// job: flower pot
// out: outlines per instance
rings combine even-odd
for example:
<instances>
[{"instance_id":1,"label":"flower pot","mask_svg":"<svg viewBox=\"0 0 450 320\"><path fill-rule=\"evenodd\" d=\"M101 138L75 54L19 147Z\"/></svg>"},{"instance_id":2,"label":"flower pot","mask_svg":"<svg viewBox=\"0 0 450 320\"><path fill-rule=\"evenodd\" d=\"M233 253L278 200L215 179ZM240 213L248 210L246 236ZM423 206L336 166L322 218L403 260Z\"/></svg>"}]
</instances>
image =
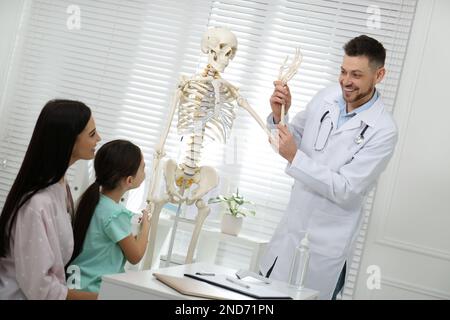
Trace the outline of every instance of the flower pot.
<instances>
[{"instance_id":1,"label":"flower pot","mask_svg":"<svg viewBox=\"0 0 450 320\"><path fill-rule=\"evenodd\" d=\"M229 214L224 214L223 219L222 217L221 229L222 233L223 233L236 236L238 235L242 227L243 219L242 217L236 217Z\"/></svg>"}]
</instances>

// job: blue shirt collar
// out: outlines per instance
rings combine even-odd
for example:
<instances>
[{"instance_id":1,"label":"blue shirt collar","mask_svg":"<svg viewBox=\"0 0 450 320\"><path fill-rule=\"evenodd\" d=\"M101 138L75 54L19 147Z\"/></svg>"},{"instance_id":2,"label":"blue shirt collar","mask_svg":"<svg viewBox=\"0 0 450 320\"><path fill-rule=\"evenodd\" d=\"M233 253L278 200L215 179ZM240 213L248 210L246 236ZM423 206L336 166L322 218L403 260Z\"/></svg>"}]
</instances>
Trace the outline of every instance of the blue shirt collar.
<instances>
[{"instance_id":1,"label":"blue shirt collar","mask_svg":"<svg viewBox=\"0 0 450 320\"><path fill-rule=\"evenodd\" d=\"M375 92L372 98L367 102L350 113L347 113L346 108L346 103L341 93L338 98L338 103L340 111L340 115L343 116L349 116L351 117L368 109L376 102L379 96L378 90L375 89Z\"/></svg>"},{"instance_id":2,"label":"blue shirt collar","mask_svg":"<svg viewBox=\"0 0 450 320\"><path fill-rule=\"evenodd\" d=\"M342 91L337 100L339 108L339 114L337 126L339 128L345 123L352 118L358 114L372 107L377 100L379 96L379 94L377 90L375 88L375 92L372 98L367 102L361 106L349 113L347 113L346 108L346 103L343 97L342 93Z\"/></svg>"}]
</instances>

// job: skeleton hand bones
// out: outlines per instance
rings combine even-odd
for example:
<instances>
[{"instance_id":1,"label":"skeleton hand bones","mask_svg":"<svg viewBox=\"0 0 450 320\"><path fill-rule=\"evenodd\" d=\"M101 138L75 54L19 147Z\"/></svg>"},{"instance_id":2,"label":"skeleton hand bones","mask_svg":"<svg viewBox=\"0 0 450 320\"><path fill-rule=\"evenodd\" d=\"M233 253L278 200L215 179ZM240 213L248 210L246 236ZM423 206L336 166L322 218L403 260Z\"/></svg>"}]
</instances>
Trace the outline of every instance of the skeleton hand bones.
<instances>
[{"instance_id":1,"label":"skeleton hand bones","mask_svg":"<svg viewBox=\"0 0 450 320\"><path fill-rule=\"evenodd\" d=\"M297 48L295 54L293 61L292 61L291 65L288 66L287 61L288 63L289 56L286 57L283 63L280 68L278 78L279 81L281 81L283 86L287 85L288 80L289 82L297 72L299 68L303 58L299 48ZM281 118L281 122L280 120L281 125L285 125L284 121L285 111L285 105L283 104L281 108L281 112L280 116ZM287 71L284 73L282 72Z\"/></svg>"}]
</instances>

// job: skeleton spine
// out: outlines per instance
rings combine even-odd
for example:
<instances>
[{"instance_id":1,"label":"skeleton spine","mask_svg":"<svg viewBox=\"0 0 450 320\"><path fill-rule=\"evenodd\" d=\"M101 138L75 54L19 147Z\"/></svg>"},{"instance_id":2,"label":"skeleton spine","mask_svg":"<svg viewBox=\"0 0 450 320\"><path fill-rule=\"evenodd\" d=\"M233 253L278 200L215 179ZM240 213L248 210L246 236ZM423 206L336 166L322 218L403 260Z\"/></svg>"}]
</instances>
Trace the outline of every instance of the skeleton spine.
<instances>
[{"instance_id":1,"label":"skeleton spine","mask_svg":"<svg viewBox=\"0 0 450 320\"><path fill-rule=\"evenodd\" d=\"M205 128L204 115L198 114L194 116L194 129L192 134L191 134L184 162L181 167L186 179L194 176L199 166L201 155L201 151L205 132ZM202 98L200 105L200 110L206 113L208 109L214 108L215 103L214 100L214 91L212 87L209 87L207 93ZM206 70L207 72L207 76L213 77L216 75L216 71L212 68L208 66Z\"/></svg>"}]
</instances>

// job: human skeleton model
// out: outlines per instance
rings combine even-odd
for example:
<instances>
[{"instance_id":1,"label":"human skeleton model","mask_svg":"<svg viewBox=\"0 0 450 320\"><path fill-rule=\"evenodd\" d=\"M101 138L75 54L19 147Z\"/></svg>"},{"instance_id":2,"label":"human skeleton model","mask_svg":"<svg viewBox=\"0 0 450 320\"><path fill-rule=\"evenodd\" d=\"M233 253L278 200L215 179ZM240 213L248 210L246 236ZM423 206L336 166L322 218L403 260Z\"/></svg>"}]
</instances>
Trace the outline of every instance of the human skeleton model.
<instances>
[{"instance_id":1,"label":"human skeleton model","mask_svg":"<svg viewBox=\"0 0 450 320\"><path fill-rule=\"evenodd\" d=\"M198 212L185 263L192 263L194 252L203 223L211 210L201 198L218 185L219 179L215 169L207 166L199 166L202 146L205 137L225 142L231 130L235 116L234 108L236 104L248 111L270 138L270 133L265 124L247 102L239 93L238 89L219 76L234 57L237 50L237 39L228 29L216 27L208 30L203 36L201 47L203 52L208 54L208 65L201 74L195 75L191 78L182 77L180 81L171 106L167 125L155 150L152 172L152 180L147 199L148 205L148 210L152 215L152 219L149 243L143 267L147 269L151 267L155 248L156 234L161 209L167 203L177 204L178 208L172 231L167 259L167 265L169 265L177 226L180 208L183 203L187 205L196 205ZM178 108L178 121L177 128L179 134L189 136L187 151L183 163L178 164L172 159L167 160L161 167L164 174L166 189L162 197L156 195L161 170L159 168L161 160L164 156L164 146L174 114ZM196 189L192 190L192 185L197 185ZM290 69L292 76L296 73ZM287 83L289 77L284 77Z\"/></svg>"}]
</instances>

